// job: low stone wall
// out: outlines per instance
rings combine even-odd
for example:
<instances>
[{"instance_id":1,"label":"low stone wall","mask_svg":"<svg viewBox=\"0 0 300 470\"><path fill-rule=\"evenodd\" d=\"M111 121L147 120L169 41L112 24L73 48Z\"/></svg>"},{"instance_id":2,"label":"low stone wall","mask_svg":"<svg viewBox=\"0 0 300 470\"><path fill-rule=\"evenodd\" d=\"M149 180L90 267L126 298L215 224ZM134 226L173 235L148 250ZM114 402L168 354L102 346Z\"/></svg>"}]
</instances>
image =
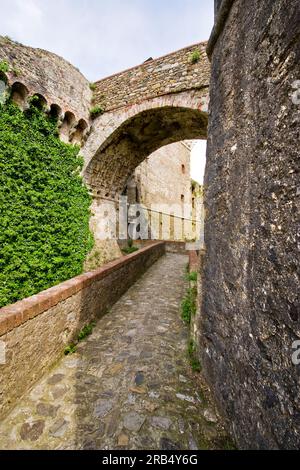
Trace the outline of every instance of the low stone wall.
<instances>
[{"instance_id":1,"label":"low stone wall","mask_svg":"<svg viewBox=\"0 0 300 470\"><path fill-rule=\"evenodd\" d=\"M186 249L186 242L176 241L167 241L166 244L166 251L170 253L175 253L188 254L187 250Z\"/></svg>"},{"instance_id":2,"label":"low stone wall","mask_svg":"<svg viewBox=\"0 0 300 470\"><path fill-rule=\"evenodd\" d=\"M165 253L165 245L161 242L155 242L135 253L112 262L95 271L84 274L10 306L0 309L0 340L6 351L5 364L0 365L0 373L1 377L0 390L1 403L0 418L7 414L18 399L28 391L32 386L62 355L65 348L76 336L81 328L92 321L103 316L120 297L157 259Z\"/></svg>"},{"instance_id":3,"label":"low stone wall","mask_svg":"<svg viewBox=\"0 0 300 470\"><path fill-rule=\"evenodd\" d=\"M171 241L161 240L160 242L165 244L165 249L167 253L178 253L186 255L190 253L186 250L186 242L180 241ZM134 245L138 247L143 247L150 246L154 242L150 240L134 240ZM118 242L120 249L127 247L127 240L119 240Z\"/></svg>"}]
</instances>

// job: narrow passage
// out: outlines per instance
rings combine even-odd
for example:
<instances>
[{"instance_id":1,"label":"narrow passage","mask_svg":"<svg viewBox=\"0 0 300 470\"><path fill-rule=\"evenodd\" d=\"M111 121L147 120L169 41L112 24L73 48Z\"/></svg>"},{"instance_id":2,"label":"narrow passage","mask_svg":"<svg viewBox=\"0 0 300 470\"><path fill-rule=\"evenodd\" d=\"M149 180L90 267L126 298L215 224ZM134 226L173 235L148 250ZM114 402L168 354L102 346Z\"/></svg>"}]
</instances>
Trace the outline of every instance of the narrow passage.
<instances>
[{"instance_id":1,"label":"narrow passage","mask_svg":"<svg viewBox=\"0 0 300 470\"><path fill-rule=\"evenodd\" d=\"M183 323L180 316L180 304L186 289L185 268L188 260L186 256L177 254L167 254L155 263L138 282L127 291L106 316L99 321L92 335L80 345L76 353L66 357L45 377L41 380L0 425L0 448L5 449L173 449L210 449L227 448L230 444L201 374L192 372L187 353L188 329Z\"/></svg>"}]
</instances>

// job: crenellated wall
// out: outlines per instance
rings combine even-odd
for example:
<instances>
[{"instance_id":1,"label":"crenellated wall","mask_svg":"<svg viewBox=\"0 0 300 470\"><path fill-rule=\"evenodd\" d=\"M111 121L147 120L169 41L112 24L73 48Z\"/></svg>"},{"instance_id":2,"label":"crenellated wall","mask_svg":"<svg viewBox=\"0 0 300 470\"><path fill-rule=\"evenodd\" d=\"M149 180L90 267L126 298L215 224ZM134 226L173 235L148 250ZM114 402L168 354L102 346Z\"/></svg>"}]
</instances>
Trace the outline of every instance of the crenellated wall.
<instances>
[{"instance_id":1,"label":"crenellated wall","mask_svg":"<svg viewBox=\"0 0 300 470\"><path fill-rule=\"evenodd\" d=\"M22 107L26 107L29 96L39 95L48 110L58 115L61 121L61 136L63 140L81 143L81 139L90 126L90 113L92 94L87 80L77 69L62 58L45 50L28 47L0 36L0 61L6 61L10 67L7 75L8 81L13 93L13 99Z\"/></svg>"}]
</instances>

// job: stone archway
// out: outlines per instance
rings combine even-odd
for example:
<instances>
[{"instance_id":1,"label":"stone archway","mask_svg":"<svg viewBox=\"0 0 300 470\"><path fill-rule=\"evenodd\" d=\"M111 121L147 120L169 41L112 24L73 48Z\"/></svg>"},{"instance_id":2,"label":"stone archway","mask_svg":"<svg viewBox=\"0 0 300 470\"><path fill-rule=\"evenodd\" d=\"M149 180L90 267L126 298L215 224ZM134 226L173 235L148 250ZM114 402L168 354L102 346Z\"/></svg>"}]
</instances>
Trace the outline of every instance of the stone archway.
<instances>
[{"instance_id":1,"label":"stone archway","mask_svg":"<svg viewBox=\"0 0 300 470\"><path fill-rule=\"evenodd\" d=\"M94 119L81 151L84 161L83 177L93 196L91 227L92 233L98 232L97 226L102 224L106 218L109 228L110 223L104 209L106 204L118 209L116 204L134 170L149 156L161 147L184 140L206 139L207 135L210 66L205 53L206 44L202 43L181 50L103 79L94 84L93 106L104 112ZM116 240L108 236L103 243L96 237L96 247L94 252L105 254L97 265L93 262L91 267L97 266L115 257ZM199 52L199 58L196 62L191 59L194 52ZM118 215L113 214L111 219L116 219L115 227L118 223Z\"/></svg>"},{"instance_id":2,"label":"stone archway","mask_svg":"<svg viewBox=\"0 0 300 470\"><path fill-rule=\"evenodd\" d=\"M208 115L206 111L207 102L202 94L199 100L192 101L193 107L184 106L178 99L178 105L172 106L168 100L156 99L148 109L143 109L145 104L116 112L103 115L98 119L83 151L85 158L84 178L93 195L91 229L95 237L95 246L87 261L86 268L91 269L121 255L117 241L120 234L117 228L118 224L117 207L112 201L117 202L134 170L150 155L160 148L169 144L185 140L206 139L207 133ZM116 228L116 232L108 230L107 236L98 235L99 224L103 224L103 217L106 218L107 205L113 208L110 218L114 219L111 225ZM98 147L92 155L88 153L97 143ZM161 106L157 106L160 102Z\"/></svg>"},{"instance_id":3,"label":"stone archway","mask_svg":"<svg viewBox=\"0 0 300 470\"><path fill-rule=\"evenodd\" d=\"M85 166L84 177L95 197L117 198L121 194L128 179L138 165L148 156L161 147L181 140L206 139L208 117L206 112L198 109L181 106L163 106L140 111L128 118L117 127L100 143L99 147Z\"/></svg>"}]
</instances>

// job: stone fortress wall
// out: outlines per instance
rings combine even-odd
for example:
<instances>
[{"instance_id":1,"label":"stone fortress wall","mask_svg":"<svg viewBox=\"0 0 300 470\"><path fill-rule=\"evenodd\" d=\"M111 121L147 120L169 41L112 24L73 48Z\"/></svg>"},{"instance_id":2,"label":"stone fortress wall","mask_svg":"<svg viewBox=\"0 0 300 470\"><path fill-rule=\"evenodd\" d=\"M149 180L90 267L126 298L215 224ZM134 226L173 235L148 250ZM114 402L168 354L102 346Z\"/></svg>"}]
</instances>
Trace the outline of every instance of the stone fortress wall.
<instances>
[{"instance_id":1,"label":"stone fortress wall","mask_svg":"<svg viewBox=\"0 0 300 470\"><path fill-rule=\"evenodd\" d=\"M150 59L144 63L122 72L103 79L95 83L96 87L94 94L94 103L107 111L133 105L151 98L171 94L181 93L185 91L199 89L208 86L208 79L210 71L210 65L206 53L206 42L205 42L188 47L156 59ZM199 53L201 60L193 63L193 54Z\"/></svg>"},{"instance_id":2,"label":"stone fortress wall","mask_svg":"<svg viewBox=\"0 0 300 470\"><path fill-rule=\"evenodd\" d=\"M206 207L204 273L202 285L201 332L202 362L208 378L240 448L271 449L299 449L300 431L299 366L293 363L293 342L300 339L299 266L299 108L298 100L292 99L294 82L300 78L300 46L299 35L300 13L298 0L225 0L217 2L218 10L215 27L208 46L208 51L212 59L212 69L207 161L205 184L205 203Z\"/></svg>"},{"instance_id":3,"label":"stone fortress wall","mask_svg":"<svg viewBox=\"0 0 300 470\"><path fill-rule=\"evenodd\" d=\"M63 140L82 144L82 137L87 136L90 125L90 111L92 95L88 81L77 69L62 58L45 50L28 47L13 41L5 37L0 37L0 61L6 61L10 68L7 75L9 84L12 88L13 98L22 108L26 107L30 96L39 95L47 110L59 116L61 123L61 136Z\"/></svg>"},{"instance_id":4,"label":"stone fortress wall","mask_svg":"<svg viewBox=\"0 0 300 470\"><path fill-rule=\"evenodd\" d=\"M137 196L137 200L148 207L152 204L162 204L169 205L176 204L180 206L183 204L191 204L191 187L190 164L190 150L183 142L179 142L165 146L152 154L135 170L134 179L136 184Z\"/></svg>"},{"instance_id":5,"label":"stone fortress wall","mask_svg":"<svg viewBox=\"0 0 300 470\"><path fill-rule=\"evenodd\" d=\"M206 252L202 254L201 311L199 327L203 366L221 409L226 417L240 448L299 448L299 368L292 363L293 342L300 338L299 323L299 240L297 199L299 195L298 173L299 107L291 98L294 83L300 76L299 22L299 0L216 0L216 22L207 50L212 60L212 70L204 52L205 43L190 47L97 82L93 98L88 82L74 67L53 54L19 45L5 38L0 39L0 60L7 60L11 67L8 76L15 100L26 106L27 96L38 94L44 99L49 110L61 114L61 134L64 139L85 144L82 149L86 162L88 181L92 181L100 198L114 186L118 195L124 182L147 156L162 145L185 139L205 138L207 118L207 92L211 75L207 166L205 184L206 223L205 228ZM90 107L103 106L104 114L91 122L89 114ZM5 326L24 316L12 307L9 318L5 318ZM200 61L192 64L192 54L200 48Z\"/></svg>"}]
</instances>

